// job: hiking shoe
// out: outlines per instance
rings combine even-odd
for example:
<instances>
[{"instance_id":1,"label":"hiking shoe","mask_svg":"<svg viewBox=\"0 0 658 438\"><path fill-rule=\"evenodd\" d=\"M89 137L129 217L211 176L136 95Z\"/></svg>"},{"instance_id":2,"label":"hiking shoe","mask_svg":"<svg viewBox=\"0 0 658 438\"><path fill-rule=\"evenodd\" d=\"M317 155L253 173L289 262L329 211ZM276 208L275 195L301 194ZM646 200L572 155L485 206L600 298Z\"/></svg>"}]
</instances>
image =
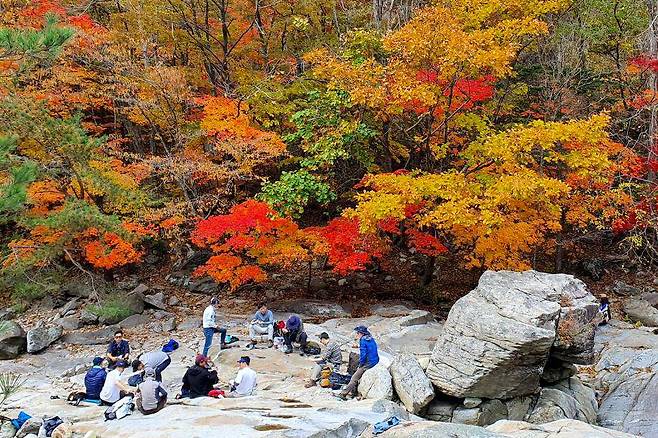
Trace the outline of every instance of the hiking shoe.
<instances>
[{"instance_id":1,"label":"hiking shoe","mask_svg":"<svg viewBox=\"0 0 658 438\"><path fill-rule=\"evenodd\" d=\"M316 386L316 382L311 380L310 380L305 384L305 388L310 388Z\"/></svg>"},{"instance_id":2,"label":"hiking shoe","mask_svg":"<svg viewBox=\"0 0 658 438\"><path fill-rule=\"evenodd\" d=\"M246 346L247 351L248 350L253 350L256 346L256 344L252 343L251 343Z\"/></svg>"}]
</instances>

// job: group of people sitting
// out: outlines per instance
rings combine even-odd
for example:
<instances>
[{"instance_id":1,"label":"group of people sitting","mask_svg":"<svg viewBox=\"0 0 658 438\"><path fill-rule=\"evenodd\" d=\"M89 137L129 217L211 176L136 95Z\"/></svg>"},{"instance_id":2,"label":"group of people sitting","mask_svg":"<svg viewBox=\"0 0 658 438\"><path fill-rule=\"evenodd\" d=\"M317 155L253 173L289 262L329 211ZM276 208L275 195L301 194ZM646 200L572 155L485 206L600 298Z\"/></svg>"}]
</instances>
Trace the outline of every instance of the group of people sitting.
<instances>
[{"instance_id":1,"label":"group of people sitting","mask_svg":"<svg viewBox=\"0 0 658 438\"><path fill-rule=\"evenodd\" d=\"M162 373L171 363L170 355L179 345L173 340L161 348L141 354L130 363L130 346L121 329L117 330L107 349L106 356L93 358L93 365L85 375L85 399L103 405L112 405L126 396L135 396L135 405L145 416L162 410L167 402L167 392L162 385ZM236 377L224 388L219 387L219 377L212 361L208 356L215 332L220 334L220 348L226 348L227 330L218 326L216 319L217 298L212 298L203 315L203 329L205 341L202 353L196 356L194 365L188 368L182 379L182 389L177 398L186 397L194 398L203 396L235 398L252 395L257 385L257 374L251 367L250 356L243 356L237 361L238 369ZM268 347L273 347L275 336L283 338L283 352L289 353L293 352L293 343L300 344L300 354L305 354L308 340L301 317L292 314L285 322L276 322L272 313L265 304L261 304L249 324L250 339L246 349L253 349L264 336L269 343ZM375 366L379 361L377 344L365 325L354 329L360 351L358 367L351 377L350 381L337 396L342 399L354 396L360 379L365 371ZM310 377L305 386L310 387L318 384L324 371L339 372L343 363L341 345L330 338L328 333L324 332L318 335L322 349L310 373ZM124 372L129 367L133 370L126 382Z\"/></svg>"}]
</instances>

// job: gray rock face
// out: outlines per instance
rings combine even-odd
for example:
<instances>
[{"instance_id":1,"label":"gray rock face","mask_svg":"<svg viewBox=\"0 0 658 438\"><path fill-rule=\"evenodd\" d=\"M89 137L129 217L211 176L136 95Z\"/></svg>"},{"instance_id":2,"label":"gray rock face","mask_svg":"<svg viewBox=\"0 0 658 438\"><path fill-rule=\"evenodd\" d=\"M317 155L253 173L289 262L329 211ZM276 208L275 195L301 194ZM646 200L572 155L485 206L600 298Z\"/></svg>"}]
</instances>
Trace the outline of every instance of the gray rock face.
<instances>
[{"instance_id":1,"label":"gray rock face","mask_svg":"<svg viewBox=\"0 0 658 438\"><path fill-rule=\"evenodd\" d=\"M58 325L51 327L40 326L28 331L27 336L27 353L36 353L43 350L61 337L63 330L62 326Z\"/></svg>"},{"instance_id":2,"label":"gray rock face","mask_svg":"<svg viewBox=\"0 0 658 438\"><path fill-rule=\"evenodd\" d=\"M658 404L655 399L658 392L658 337L651 330L644 327L637 329L627 324L615 322L599 329L597 333L597 346L602 349L600 359L595 368L597 372L596 388L604 394L599 403L598 422L600 426L646 437L658 436Z\"/></svg>"},{"instance_id":3,"label":"gray rock face","mask_svg":"<svg viewBox=\"0 0 658 438\"><path fill-rule=\"evenodd\" d=\"M75 310L78 306L79 305L78 298L73 298L64 305L60 311L60 315L64 316L70 311Z\"/></svg>"},{"instance_id":4,"label":"gray rock face","mask_svg":"<svg viewBox=\"0 0 658 438\"><path fill-rule=\"evenodd\" d=\"M92 325L97 323L98 321L98 316L87 309L86 308L81 310L80 315L80 320L81 324L86 325Z\"/></svg>"},{"instance_id":5,"label":"gray rock face","mask_svg":"<svg viewBox=\"0 0 658 438\"><path fill-rule=\"evenodd\" d=\"M62 342L77 345L92 345L107 344L112 340L114 333L119 328L118 324L113 326L109 326L98 330L87 332L75 332L69 333L62 337Z\"/></svg>"},{"instance_id":6,"label":"gray rock face","mask_svg":"<svg viewBox=\"0 0 658 438\"><path fill-rule=\"evenodd\" d=\"M2 321L0 324L0 360L14 359L15 358L22 353L26 351L26 334L22 327L17 323L13 321Z\"/></svg>"},{"instance_id":7,"label":"gray rock face","mask_svg":"<svg viewBox=\"0 0 658 438\"><path fill-rule=\"evenodd\" d=\"M441 391L452 396L497 399L507 399L534 393L538 389L540 377L554 345L553 354L583 361L592 357L594 330L584 328L592 323L586 319L596 315L597 301L586 289L584 283L570 275L541 273L533 271L519 273L506 271L494 272L488 271L483 274L477 288L456 302L436 343L427 372L428 376Z\"/></svg>"},{"instance_id":8,"label":"gray rock face","mask_svg":"<svg viewBox=\"0 0 658 438\"><path fill-rule=\"evenodd\" d=\"M402 420L410 420L410 415L404 408L398 404L388 400L381 399L372 404L372 411L378 413L384 413L388 416L396 416Z\"/></svg>"},{"instance_id":9,"label":"gray rock face","mask_svg":"<svg viewBox=\"0 0 658 438\"><path fill-rule=\"evenodd\" d=\"M558 361L549 360L549 362L546 366L541 376L541 380L546 383L555 383L569 378L577 373L577 368L572 364L564 362Z\"/></svg>"},{"instance_id":10,"label":"gray rock face","mask_svg":"<svg viewBox=\"0 0 658 438\"><path fill-rule=\"evenodd\" d=\"M369 423L363 420L356 418L350 418L349 420L334 429L329 429L309 435L308 438L340 438L357 437L361 435L369 425Z\"/></svg>"},{"instance_id":11,"label":"gray rock face","mask_svg":"<svg viewBox=\"0 0 658 438\"><path fill-rule=\"evenodd\" d=\"M43 421L38 418L32 417L27 420L16 433L16 438L24 438L32 434L36 435L39 433L39 429Z\"/></svg>"},{"instance_id":12,"label":"gray rock face","mask_svg":"<svg viewBox=\"0 0 658 438\"><path fill-rule=\"evenodd\" d=\"M434 389L432 383L426 375L414 356L406 354L395 356L390 366L389 370L396 393L408 411L415 414L425 407L434 397Z\"/></svg>"},{"instance_id":13,"label":"gray rock face","mask_svg":"<svg viewBox=\"0 0 658 438\"><path fill-rule=\"evenodd\" d=\"M458 403L451 401L440 399L435 399L429 404L427 409L425 413L425 417L432 421L443 422L451 422L455 410L458 406Z\"/></svg>"},{"instance_id":14,"label":"gray rock face","mask_svg":"<svg viewBox=\"0 0 658 438\"><path fill-rule=\"evenodd\" d=\"M623 307L625 314L633 320L641 323L646 326L658 327L658 309L652 306L648 301L641 297L631 297L625 300Z\"/></svg>"},{"instance_id":15,"label":"gray rock face","mask_svg":"<svg viewBox=\"0 0 658 438\"><path fill-rule=\"evenodd\" d=\"M358 391L364 398L375 399L382 399L391 400L393 397L393 387L391 375L386 367L380 363L374 367L366 371L363 375L358 386Z\"/></svg>"},{"instance_id":16,"label":"gray rock face","mask_svg":"<svg viewBox=\"0 0 658 438\"><path fill-rule=\"evenodd\" d=\"M166 308L164 293L160 292L153 295L148 295L144 297L144 303L152 307L163 310Z\"/></svg>"}]
</instances>

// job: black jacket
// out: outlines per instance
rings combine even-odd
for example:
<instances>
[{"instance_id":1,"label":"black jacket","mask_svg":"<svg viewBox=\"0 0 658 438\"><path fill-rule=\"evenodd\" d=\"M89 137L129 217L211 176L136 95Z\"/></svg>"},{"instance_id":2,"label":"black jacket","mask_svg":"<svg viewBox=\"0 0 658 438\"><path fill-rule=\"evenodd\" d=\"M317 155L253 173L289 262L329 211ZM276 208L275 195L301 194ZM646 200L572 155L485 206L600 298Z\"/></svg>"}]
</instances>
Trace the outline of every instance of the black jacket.
<instances>
[{"instance_id":1,"label":"black jacket","mask_svg":"<svg viewBox=\"0 0 658 438\"><path fill-rule=\"evenodd\" d=\"M184 395L188 394L192 398L203 396L207 396L212 389L214 384L218 383L217 371L211 371L206 368L196 365L194 365L187 370L183 378L183 384L182 391Z\"/></svg>"}]
</instances>

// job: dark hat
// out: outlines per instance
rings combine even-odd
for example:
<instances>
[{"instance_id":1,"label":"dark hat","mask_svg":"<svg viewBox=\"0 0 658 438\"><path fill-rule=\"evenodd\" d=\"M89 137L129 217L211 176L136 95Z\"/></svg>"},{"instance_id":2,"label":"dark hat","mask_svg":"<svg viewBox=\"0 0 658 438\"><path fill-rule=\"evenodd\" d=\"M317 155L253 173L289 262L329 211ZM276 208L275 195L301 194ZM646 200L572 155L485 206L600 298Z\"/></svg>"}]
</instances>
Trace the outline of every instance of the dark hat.
<instances>
[{"instance_id":1,"label":"dark hat","mask_svg":"<svg viewBox=\"0 0 658 438\"><path fill-rule=\"evenodd\" d=\"M94 358L92 364L93 362L93 366L100 366L102 364L103 360L103 358L97 356L97 357Z\"/></svg>"},{"instance_id":2,"label":"dark hat","mask_svg":"<svg viewBox=\"0 0 658 438\"><path fill-rule=\"evenodd\" d=\"M250 357L248 356L243 356L236 362L241 363L247 363L245 364L250 365Z\"/></svg>"},{"instance_id":3,"label":"dark hat","mask_svg":"<svg viewBox=\"0 0 658 438\"><path fill-rule=\"evenodd\" d=\"M322 332L319 336L320 339L329 339L329 336L327 332Z\"/></svg>"},{"instance_id":4,"label":"dark hat","mask_svg":"<svg viewBox=\"0 0 658 438\"><path fill-rule=\"evenodd\" d=\"M119 361L116 363L116 367L125 368L129 367L128 366L127 362L122 360L123 361Z\"/></svg>"},{"instance_id":5,"label":"dark hat","mask_svg":"<svg viewBox=\"0 0 658 438\"><path fill-rule=\"evenodd\" d=\"M216 297L212 297L210 301L211 306L212 305L214 305L218 304L219 301Z\"/></svg>"},{"instance_id":6,"label":"dark hat","mask_svg":"<svg viewBox=\"0 0 658 438\"><path fill-rule=\"evenodd\" d=\"M355 327L353 330L360 334L366 335L370 335L370 333L367 328L367 327L362 325Z\"/></svg>"}]
</instances>

